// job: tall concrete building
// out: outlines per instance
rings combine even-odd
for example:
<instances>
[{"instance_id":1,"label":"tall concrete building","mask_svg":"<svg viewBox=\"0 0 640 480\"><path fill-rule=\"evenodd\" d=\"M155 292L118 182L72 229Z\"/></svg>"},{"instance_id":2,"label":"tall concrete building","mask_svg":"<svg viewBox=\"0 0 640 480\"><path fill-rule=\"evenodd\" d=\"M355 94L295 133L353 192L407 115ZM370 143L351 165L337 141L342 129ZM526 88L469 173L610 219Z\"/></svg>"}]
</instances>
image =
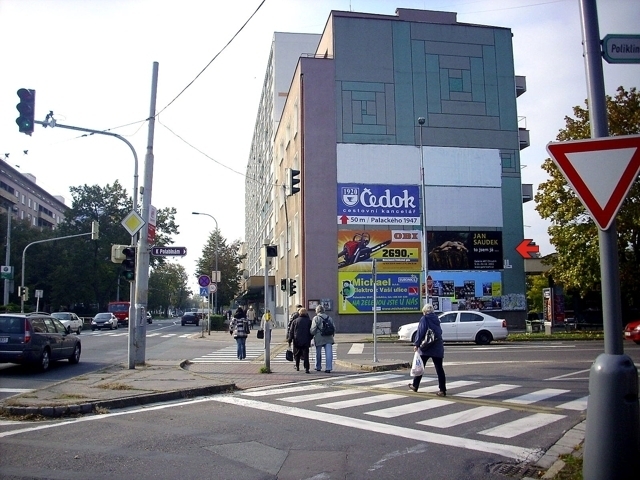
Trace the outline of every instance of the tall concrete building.
<instances>
[{"instance_id":1,"label":"tall concrete building","mask_svg":"<svg viewBox=\"0 0 640 480\"><path fill-rule=\"evenodd\" d=\"M298 302L311 309L322 303L336 322L338 332L371 332L375 307L377 322L391 322L394 332L400 324L418 320L421 305L428 300L440 311L460 309L479 310L508 320L509 326L524 325L526 314L524 261L515 249L523 239L522 192L519 150L528 145L527 131L519 128L516 97L524 91L524 78L515 76L511 32L508 28L457 23L456 13L398 9L395 16L332 11L313 56L300 56L291 77L285 103L276 126L268 163L248 172L247 193L247 238L255 242L247 250L250 274L260 273L260 245L266 243L278 246L277 256L267 265L268 303L281 321ZM301 191L290 196L290 170L299 171ZM291 280L295 281L296 293L290 296Z\"/></svg>"}]
</instances>

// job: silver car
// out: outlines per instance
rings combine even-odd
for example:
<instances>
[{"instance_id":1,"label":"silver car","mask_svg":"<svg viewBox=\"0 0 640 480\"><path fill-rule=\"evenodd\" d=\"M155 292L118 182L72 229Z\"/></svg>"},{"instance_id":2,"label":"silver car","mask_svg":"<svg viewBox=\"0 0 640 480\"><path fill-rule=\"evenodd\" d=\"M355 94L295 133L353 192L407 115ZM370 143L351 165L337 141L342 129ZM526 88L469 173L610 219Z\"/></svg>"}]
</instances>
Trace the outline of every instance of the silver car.
<instances>
[{"instance_id":1,"label":"silver car","mask_svg":"<svg viewBox=\"0 0 640 480\"><path fill-rule=\"evenodd\" d=\"M95 316L93 318L91 322L91 330L93 331L97 329L108 328L111 330L118 328L118 321L114 314L109 312L105 312L103 313L99 313Z\"/></svg>"}]
</instances>

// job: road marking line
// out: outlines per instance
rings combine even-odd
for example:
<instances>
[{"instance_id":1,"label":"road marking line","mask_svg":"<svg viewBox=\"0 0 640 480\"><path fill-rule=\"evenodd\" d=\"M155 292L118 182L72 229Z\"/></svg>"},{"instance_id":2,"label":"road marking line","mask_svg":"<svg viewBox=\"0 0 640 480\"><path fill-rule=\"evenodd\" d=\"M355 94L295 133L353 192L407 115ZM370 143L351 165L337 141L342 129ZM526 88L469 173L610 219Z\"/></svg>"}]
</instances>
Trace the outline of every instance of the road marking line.
<instances>
[{"instance_id":1,"label":"road marking line","mask_svg":"<svg viewBox=\"0 0 640 480\"><path fill-rule=\"evenodd\" d=\"M405 379L389 382L368 386L367 388L375 389L377 388L381 389L390 388L394 388L403 386L406 388L410 382L407 378L403 378ZM422 381L426 382L430 382L435 381L435 378L431 377L423 377Z\"/></svg>"},{"instance_id":2,"label":"road marking line","mask_svg":"<svg viewBox=\"0 0 640 480\"><path fill-rule=\"evenodd\" d=\"M315 384L313 385L309 385L297 386L281 388L272 388L265 390L242 392L241 395L246 396L252 396L256 397L260 396L277 395L289 393L294 393L302 391L314 390L328 387L325 385L321 385Z\"/></svg>"},{"instance_id":3,"label":"road marking line","mask_svg":"<svg viewBox=\"0 0 640 480\"><path fill-rule=\"evenodd\" d=\"M370 415L382 418L391 418L423 411L447 405L453 404L455 402L439 399L432 399L392 407L369 412L365 412L366 415Z\"/></svg>"},{"instance_id":4,"label":"road marking line","mask_svg":"<svg viewBox=\"0 0 640 480\"><path fill-rule=\"evenodd\" d=\"M565 415L549 414L545 414L539 413L489 429L479 432L480 434L503 438L512 438L519 435L544 426L566 417Z\"/></svg>"},{"instance_id":5,"label":"road marking line","mask_svg":"<svg viewBox=\"0 0 640 480\"><path fill-rule=\"evenodd\" d=\"M510 399L504 400L504 402L520 404L529 404L538 402L561 394L570 392L570 390L558 389L543 389L523 395Z\"/></svg>"},{"instance_id":6,"label":"road marking line","mask_svg":"<svg viewBox=\"0 0 640 480\"><path fill-rule=\"evenodd\" d=\"M479 383L480 382L474 381L466 381L463 380L451 382L447 384L447 391L452 389L459 388ZM430 385L432 386L420 387L419 391L424 392L430 393L434 393L439 391L439 385ZM431 378L433 377L428 377Z\"/></svg>"},{"instance_id":7,"label":"road marking line","mask_svg":"<svg viewBox=\"0 0 640 480\"><path fill-rule=\"evenodd\" d=\"M404 377L404 375L394 374L384 374L368 377L364 377L352 378L344 380L340 380L334 383L345 384L351 384L370 383L386 379L396 378L400 377Z\"/></svg>"},{"instance_id":8,"label":"road marking line","mask_svg":"<svg viewBox=\"0 0 640 480\"><path fill-rule=\"evenodd\" d=\"M509 410L507 408L486 406L482 406L447 415L417 422L418 424L440 428L447 428L474 421Z\"/></svg>"},{"instance_id":9,"label":"road marking line","mask_svg":"<svg viewBox=\"0 0 640 480\"><path fill-rule=\"evenodd\" d=\"M362 398L334 402L316 405L316 406L332 409L340 409L366 405L404 398L407 396L396 394L381 394Z\"/></svg>"},{"instance_id":10,"label":"road marking line","mask_svg":"<svg viewBox=\"0 0 640 480\"><path fill-rule=\"evenodd\" d=\"M362 354L364 349L364 343L353 343L351 347L347 354Z\"/></svg>"},{"instance_id":11,"label":"road marking line","mask_svg":"<svg viewBox=\"0 0 640 480\"><path fill-rule=\"evenodd\" d=\"M280 398L278 400L284 401L292 403L297 403L301 402L322 400L327 398L331 398L348 395L361 394L366 393L361 390L353 389L344 389L341 390L322 392L312 394L302 395L294 397Z\"/></svg>"},{"instance_id":12,"label":"road marking line","mask_svg":"<svg viewBox=\"0 0 640 480\"><path fill-rule=\"evenodd\" d=\"M478 398L498 393L501 393L515 388L519 388L519 385L501 384L491 386L469 391L458 394L456 396L467 398Z\"/></svg>"},{"instance_id":13,"label":"road marking line","mask_svg":"<svg viewBox=\"0 0 640 480\"><path fill-rule=\"evenodd\" d=\"M0 388L0 393L26 393L34 391L34 389L29 389L11 388Z\"/></svg>"},{"instance_id":14,"label":"road marking line","mask_svg":"<svg viewBox=\"0 0 640 480\"><path fill-rule=\"evenodd\" d=\"M436 444L442 446L450 446L488 453L492 453L521 462L525 461L532 462L537 461L543 454L542 450L476 440L384 424L356 418L349 418L322 411L307 410L291 406L271 404L230 395L211 397L212 401L263 410L272 413L278 413L295 417L343 426L376 433L391 435L412 440Z\"/></svg>"},{"instance_id":15,"label":"road marking line","mask_svg":"<svg viewBox=\"0 0 640 480\"><path fill-rule=\"evenodd\" d=\"M579 411L587 410L588 396L561 404L557 408L572 410Z\"/></svg>"}]
</instances>

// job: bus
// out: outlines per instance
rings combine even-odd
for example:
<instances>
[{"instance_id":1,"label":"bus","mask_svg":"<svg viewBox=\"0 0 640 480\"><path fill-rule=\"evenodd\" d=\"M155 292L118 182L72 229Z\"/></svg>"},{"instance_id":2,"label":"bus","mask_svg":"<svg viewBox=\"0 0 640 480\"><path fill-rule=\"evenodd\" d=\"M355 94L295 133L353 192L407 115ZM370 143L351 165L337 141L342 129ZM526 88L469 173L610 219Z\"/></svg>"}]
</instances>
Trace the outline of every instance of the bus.
<instances>
[{"instance_id":1,"label":"bus","mask_svg":"<svg viewBox=\"0 0 640 480\"><path fill-rule=\"evenodd\" d=\"M118 321L118 325L128 325L129 317L130 301L116 301L108 303L108 312L112 313L117 317Z\"/></svg>"}]
</instances>

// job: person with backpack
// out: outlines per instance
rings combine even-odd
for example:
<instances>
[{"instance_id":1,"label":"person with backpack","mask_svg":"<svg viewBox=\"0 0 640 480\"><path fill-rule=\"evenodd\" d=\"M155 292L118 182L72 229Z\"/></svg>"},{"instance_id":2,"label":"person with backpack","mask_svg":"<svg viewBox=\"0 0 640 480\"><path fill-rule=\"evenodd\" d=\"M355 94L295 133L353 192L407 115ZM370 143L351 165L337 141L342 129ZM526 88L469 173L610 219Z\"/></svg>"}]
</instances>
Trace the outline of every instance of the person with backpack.
<instances>
[{"instance_id":1,"label":"person with backpack","mask_svg":"<svg viewBox=\"0 0 640 480\"><path fill-rule=\"evenodd\" d=\"M229 326L230 331L237 343L237 358L241 360L246 359L246 339L250 331L250 325L245 315L245 313L242 307L238 307Z\"/></svg>"},{"instance_id":2,"label":"person with backpack","mask_svg":"<svg viewBox=\"0 0 640 480\"><path fill-rule=\"evenodd\" d=\"M322 351L324 348L326 359L325 361L326 365L325 373L330 373L332 369L333 351L335 328L332 318L325 313L325 309L322 305L318 305L315 310L316 314L312 321L312 325L310 331L311 335L313 335L316 348L316 362L315 371L322 371Z\"/></svg>"},{"instance_id":3,"label":"person with backpack","mask_svg":"<svg viewBox=\"0 0 640 480\"><path fill-rule=\"evenodd\" d=\"M301 357L303 360L303 364L306 374L310 373L309 349L311 344L312 336L310 332L311 328L311 320L305 308L300 307L298 311L298 315L293 321L288 336L288 342L289 344L293 343L293 353L295 361L295 369L299 371L300 361Z\"/></svg>"}]
</instances>

